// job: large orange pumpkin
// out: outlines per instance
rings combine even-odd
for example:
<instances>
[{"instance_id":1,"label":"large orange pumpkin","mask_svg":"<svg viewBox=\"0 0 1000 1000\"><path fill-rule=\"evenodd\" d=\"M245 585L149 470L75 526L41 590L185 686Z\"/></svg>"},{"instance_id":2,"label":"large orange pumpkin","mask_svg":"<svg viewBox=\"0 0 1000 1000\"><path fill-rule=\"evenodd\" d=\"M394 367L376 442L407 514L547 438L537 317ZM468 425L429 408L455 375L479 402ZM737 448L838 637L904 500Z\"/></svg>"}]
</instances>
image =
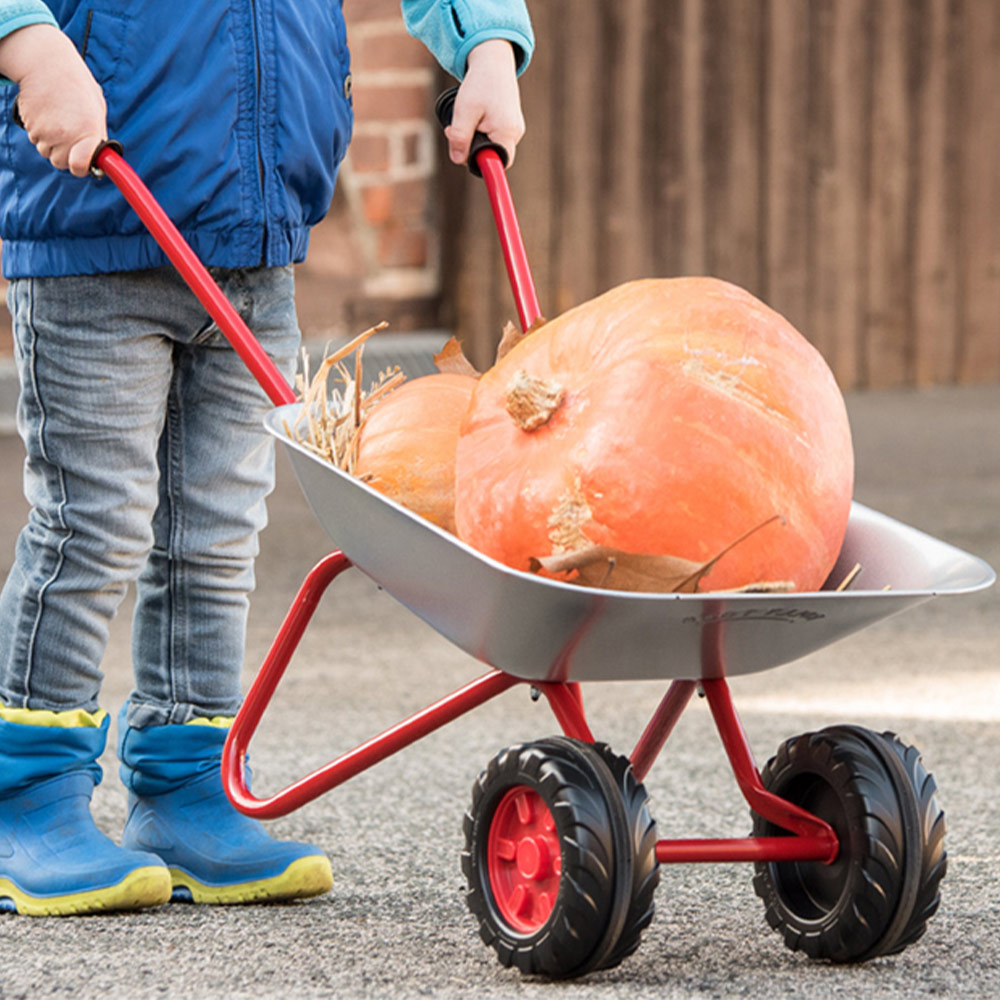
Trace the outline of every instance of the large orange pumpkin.
<instances>
[{"instance_id":1,"label":"large orange pumpkin","mask_svg":"<svg viewBox=\"0 0 1000 1000\"><path fill-rule=\"evenodd\" d=\"M520 570L537 569L537 560L589 550L665 558L695 566L707 563L733 545L687 589L706 591L768 584L798 590L819 589L833 567L845 534L853 486L853 451L843 398L823 358L786 320L744 290L715 278L646 279L625 284L554 319L523 341L479 380L463 424L456 458L456 523L459 537L486 554Z\"/></svg>"},{"instance_id":2,"label":"large orange pumpkin","mask_svg":"<svg viewBox=\"0 0 1000 1000\"><path fill-rule=\"evenodd\" d=\"M441 527L454 533L454 465L459 427L477 380L467 375L438 373L412 379L390 393L376 404L360 429L354 474L376 489Z\"/></svg>"}]
</instances>

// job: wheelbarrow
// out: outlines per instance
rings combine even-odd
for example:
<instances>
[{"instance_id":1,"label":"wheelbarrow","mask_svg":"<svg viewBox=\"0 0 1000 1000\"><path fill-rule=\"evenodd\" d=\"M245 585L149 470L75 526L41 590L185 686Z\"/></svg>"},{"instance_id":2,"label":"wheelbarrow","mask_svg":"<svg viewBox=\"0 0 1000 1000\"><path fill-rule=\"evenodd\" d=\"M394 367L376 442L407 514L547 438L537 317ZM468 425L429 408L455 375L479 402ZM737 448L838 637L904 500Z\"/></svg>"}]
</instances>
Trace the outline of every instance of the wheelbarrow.
<instances>
[{"instance_id":1,"label":"wheelbarrow","mask_svg":"<svg viewBox=\"0 0 1000 1000\"><path fill-rule=\"evenodd\" d=\"M225 790L237 810L262 819L284 815L520 683L548 701L561 733L499 750L476 779L464 823L465 845L461 858L469 905L483 939L503 965L555 979L615 966L634 951L652 918L660 864L686 862L750 862L768 922L790 947L816 959L847 963L899 952L921 936L938 905L946 863L943 814L919 752L892 733L841 724L787 739L760 772L730 697L727 678L791 662L878 621L939 596L968 594L992 585L996 576L985 561L866 507L853 504L842 552L825 588L813 593L651 594L585 588L504 567L333 466L287 437L300 407L293 391L112 142L97 151L93 167L117 185L276 405L265 426L285 447L308 503L338 549L321 560L307 575L232 727L222 763ZM353 566L453 643L488 667L485 674L265 799L250 794L244 768L250 740L327 586ZM740 791L751 809L752 833L736 839L659 839L643 781L695 691L705 696ZM667 690L627 756L596 740L586 717L581 682L667 680ZM523 330L541 315L500 152L478 136L470 163L485 182ZM858 562L865 568L858 584L845 591L835 586Z\"/></svg>"}]
</instances>

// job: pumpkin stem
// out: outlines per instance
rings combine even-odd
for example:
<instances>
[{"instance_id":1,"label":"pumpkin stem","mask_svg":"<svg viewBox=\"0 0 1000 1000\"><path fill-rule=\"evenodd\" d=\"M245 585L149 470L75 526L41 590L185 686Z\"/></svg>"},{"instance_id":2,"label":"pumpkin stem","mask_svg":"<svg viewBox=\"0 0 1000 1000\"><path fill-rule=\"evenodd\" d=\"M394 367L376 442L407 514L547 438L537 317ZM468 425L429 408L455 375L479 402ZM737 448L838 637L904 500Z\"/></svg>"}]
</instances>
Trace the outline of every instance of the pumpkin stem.
<instances>
[{"instance_id":1,"label":"pumpkin stem","mask_svg":"<svg viewBox=\"0 0 1000 1000\"><path fill-rule=\"evenodd\" d=\"M519 428L527 432L533 431L547 423L563 402L565 395L563 387L554 382L531 375L523 369L517 372L507 388L506 409Z\"/></svg>"}]
</instances>

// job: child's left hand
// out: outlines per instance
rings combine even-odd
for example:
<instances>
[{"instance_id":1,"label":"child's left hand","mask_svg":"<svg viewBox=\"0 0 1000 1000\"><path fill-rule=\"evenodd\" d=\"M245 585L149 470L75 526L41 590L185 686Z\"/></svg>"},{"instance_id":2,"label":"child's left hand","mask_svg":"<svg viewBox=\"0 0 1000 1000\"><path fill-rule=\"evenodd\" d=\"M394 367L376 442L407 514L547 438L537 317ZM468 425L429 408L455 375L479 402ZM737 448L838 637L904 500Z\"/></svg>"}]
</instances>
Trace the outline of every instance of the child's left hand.
<instances>
[{"instance_id":1,"label":"child's left hand","mask_svg":"<svg viewBox=\"0 0 1000 1000\"><path fill-rule=\"evenodd\" d=\"M454 105L452 124L445 130L451 160L456 163L466 162L474 133L479 130L508 152L508 166L513 163L516 147L526 128L521 109L514 52L510 43L501 39L493 39L476 46L468 57L466 75L460 86Z\"/></svg>"}]
</instances>

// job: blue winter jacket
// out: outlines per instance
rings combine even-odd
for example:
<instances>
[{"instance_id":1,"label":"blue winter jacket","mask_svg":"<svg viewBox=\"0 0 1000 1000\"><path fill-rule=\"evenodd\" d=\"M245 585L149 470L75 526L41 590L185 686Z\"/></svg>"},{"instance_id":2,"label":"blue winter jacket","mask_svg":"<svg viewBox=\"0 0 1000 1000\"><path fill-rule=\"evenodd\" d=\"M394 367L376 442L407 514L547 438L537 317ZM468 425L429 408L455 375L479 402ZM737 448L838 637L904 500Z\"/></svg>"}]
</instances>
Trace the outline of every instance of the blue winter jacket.
<instances>
[{"instance_id":1,"label":"blue winter jacket","mask_svg":"<svg viewBox=\"0 0 1000 1000\"><path fill-rule=\"evenodd\" d=\"M172 0L46 0L57 21L75 43L106 94L109 134L123 143L128 160L206 265L223 267L278 266L305 258L310 230L328 211L339 163L344 158L352 127L349 56L340 0L236 0L189 3ZM48 165L9 118L16 87L0 92L0 238L3 242L3 274L8 278L132 270L162 265L166 259L111 182L75 178ZM534 39L523 0L402 0L406 25L451 73L462 76L469 49L489 37L507 38L516 46L521 70L530 58Z\"/></svg>"}]
</instances>

